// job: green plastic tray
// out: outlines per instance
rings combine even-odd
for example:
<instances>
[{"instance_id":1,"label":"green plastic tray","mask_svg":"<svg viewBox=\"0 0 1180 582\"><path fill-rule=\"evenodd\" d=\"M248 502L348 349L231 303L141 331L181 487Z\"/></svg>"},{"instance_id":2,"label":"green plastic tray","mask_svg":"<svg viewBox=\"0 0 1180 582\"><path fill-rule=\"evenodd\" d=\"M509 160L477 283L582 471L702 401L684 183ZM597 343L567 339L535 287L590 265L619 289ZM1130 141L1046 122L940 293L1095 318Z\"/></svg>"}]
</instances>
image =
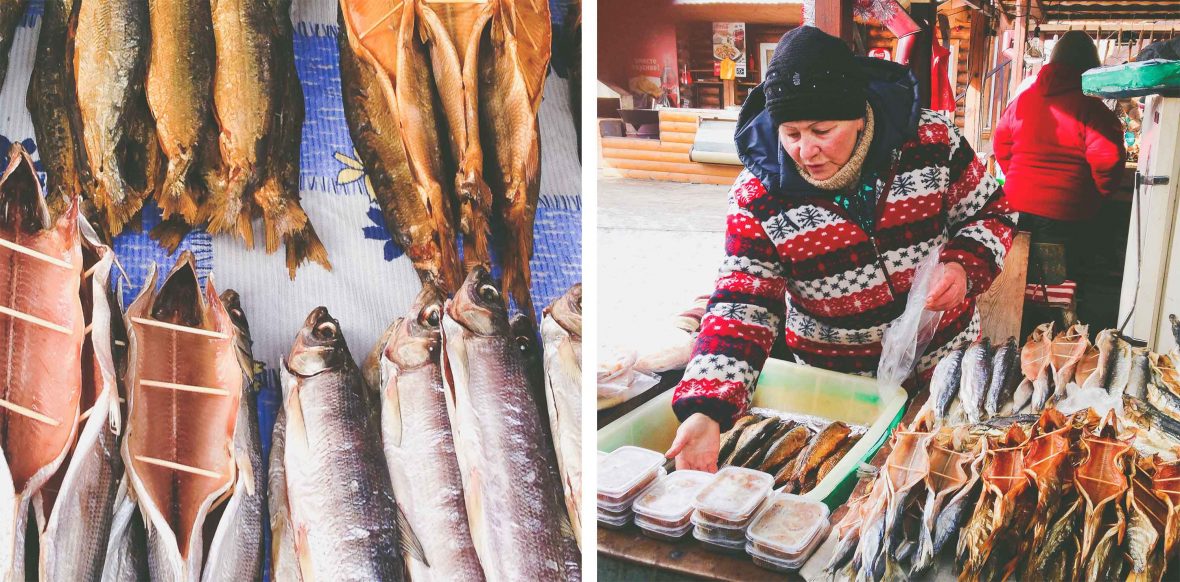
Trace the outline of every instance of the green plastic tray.
<instances>
[{"instance_id":1,"label":"green plastic tray","mask_svg":"<svg viewBox=\"0 0 1180 582\"><path fill-rule=\"evenodd\" d=\"M1180 91L1180 61L1154 59L1145 61L1091 69L1082 75L1082 89L1085 94L1110 99L1119 99L1154 94L1175 94Z\"/></svg>"},{"instance_id":2,"label":"green plastic tray","mask_svg":"<svg viewBox=\"0 0 1180 582\"><path fill-rule=\"evenodd\" d=\"M817 416L868 427L867 433L816 487L804 496L821 501L833 509L844 503L856 485L856 470L862 462L868 461L882 446L904 414L908 396L900 386L887 389L883 398L874 379L849 375L772 359L765 364L754 393L753 406L787 412ZM672 391L668 391L599 430L597 436L598 451L609 452L625 444L663 452L670 446L679 424L671 408Z\"/></svg>"}]
</instances>

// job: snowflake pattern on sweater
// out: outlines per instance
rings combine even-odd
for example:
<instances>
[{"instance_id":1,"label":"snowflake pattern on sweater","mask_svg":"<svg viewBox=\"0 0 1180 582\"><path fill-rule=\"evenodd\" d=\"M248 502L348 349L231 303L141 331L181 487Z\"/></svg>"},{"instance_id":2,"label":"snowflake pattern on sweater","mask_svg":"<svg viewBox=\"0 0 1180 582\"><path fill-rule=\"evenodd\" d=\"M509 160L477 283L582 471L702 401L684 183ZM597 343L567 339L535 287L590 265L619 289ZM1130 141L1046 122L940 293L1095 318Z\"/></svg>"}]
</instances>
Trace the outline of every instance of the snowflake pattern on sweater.
<instances>
[{"instance_id":1,"label":"snowflake pattern on sweater","mask_svg":"<svg viewBox=\"0 0 1180 582\"><path fill-rule=\"evenodd\" d=\"M935 245L945 242L940 261L961 263L968 276L968 299L944 314L928 350L918 361L919 374L926 376L938 360L956 346L979 337L980 327L974 299L998 276L1014 235L1015 217L995 180L984 169L964 137L944 114L923 110L917 134L894 152L892 171L879 184L877 217L872 237L829 198L770 194L756 176L744 170L730 192L724 259L686 374L675 390L673 406L681 421L699 411L718 421L724 431L748 409L753 386L781 328L787 345L804 364L860 375L874 375L881 350L881 338L889 323L902 313L916 267Z\"/></svg>"}]
</instances>

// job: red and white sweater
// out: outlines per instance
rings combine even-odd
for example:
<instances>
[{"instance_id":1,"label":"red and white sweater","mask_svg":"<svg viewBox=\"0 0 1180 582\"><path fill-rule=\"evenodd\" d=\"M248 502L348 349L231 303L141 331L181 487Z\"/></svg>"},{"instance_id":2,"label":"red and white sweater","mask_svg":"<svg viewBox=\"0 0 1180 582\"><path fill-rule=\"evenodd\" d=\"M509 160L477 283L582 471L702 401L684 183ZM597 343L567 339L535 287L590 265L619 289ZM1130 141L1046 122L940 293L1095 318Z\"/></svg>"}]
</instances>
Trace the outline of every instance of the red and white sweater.
<instances>
[{"instance_id":1,"label":"red and white sweater","mask_svg":"<svg viewBox=\"0 0 1180 582\"><path fill-rule=\"evenodd\" d=\"M1014 233L1015 219L996 181L986 171L965 139L946 115L926 110L921 115L916 136L894 151L892 170L877 183L877 217L872 237L829 197L773 195L748 170L739 175L731 191L726 236L726 253L691 360L675 391L673 407L681 421L697 411L709 415L726 429L749 408L751 392L785 317L785 342L803 363L821 368L862 375L874 375L881 351L881 337L888 324L903 312L916 266L935 244L945 243L940 260L962 264L968 276L968 297L962 304L944 313L935 336L917 367L923 374L956 345L977 338L981 332L974 298L986 290L1000 271Z\"/></svg>"}]
</instances>

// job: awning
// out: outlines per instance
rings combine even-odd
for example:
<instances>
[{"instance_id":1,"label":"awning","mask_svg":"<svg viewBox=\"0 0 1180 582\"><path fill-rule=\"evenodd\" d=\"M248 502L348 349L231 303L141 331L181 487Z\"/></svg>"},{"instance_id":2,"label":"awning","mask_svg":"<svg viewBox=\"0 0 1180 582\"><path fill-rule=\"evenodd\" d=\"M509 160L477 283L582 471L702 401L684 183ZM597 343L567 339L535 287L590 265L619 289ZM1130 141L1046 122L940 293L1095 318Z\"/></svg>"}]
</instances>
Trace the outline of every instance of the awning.
<instances>
[{"instance_id":1,"label":"awning","mask_svg":"<svg viewBox=\"0 0 1180 582\"><path fill-rule=\"evenodd\" d=\"M737 22L794 25L802 24L803 0L673 0L672 11L678 20L718 22Z\"/></svg>"}]
</instances>

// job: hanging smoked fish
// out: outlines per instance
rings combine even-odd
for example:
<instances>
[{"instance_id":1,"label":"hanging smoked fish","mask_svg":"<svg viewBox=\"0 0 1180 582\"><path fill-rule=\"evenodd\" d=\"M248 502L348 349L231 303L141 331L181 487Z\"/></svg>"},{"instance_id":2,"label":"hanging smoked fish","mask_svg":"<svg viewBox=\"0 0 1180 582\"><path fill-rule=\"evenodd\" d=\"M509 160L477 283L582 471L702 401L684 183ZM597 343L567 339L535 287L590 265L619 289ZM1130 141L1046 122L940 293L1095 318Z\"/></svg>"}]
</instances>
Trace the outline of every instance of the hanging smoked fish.
<instances>
[{"instance_id":1,"label":"hanging smoked fish","mask_svg":"<svg viewBox=\"0 0 1180 582\"><path fill-rule=\"evenodd\" d=\"M237 332L211 281L201 289L191 253L185 252L157 292L155 271L150 274L141 293L126 311L129 340L127 387L129 394L128 418L122 453L133 491L149 533L148 562L153 580L198 580L206 544L202 534L211 508L232 493L238 475L234 445L245 378L238 358Z\"/></svg>"},{"instance_id":2,"label":"hanging smoked fish","mask_svg":"<svg viewBox=\"0 0 1180 582\"><path fill-rule=\"evenodd\" d=\"M452 155L456 165L455 192L460 214L459 230L463 235L464 250L463 259L467 270L475 264L490 268L489 237L489 217L492 207L492 194L484 178L484 153L480 140L478 98L478 72L480 40L489 24L493 6L482 2L438 3L417 2L421 20L420 27L426 39L434 81L446 116Z\"/></svg>"},{"instance_id":3,"label":"hanging smoked fish","mask_svg":"<svg viewBox=\"0 0 1180 582\"><path fill-rule=\"evenodd\" d=\"M0 573L0 580L24 580L24 542L30 502L60 466L75 439L83 381L82 363L85 323L80 291L83 262L77 219L78 208L76 201L54 222L50 217L31 158L18 143L11 147L8 166L0 180L0 252L7 256L0 263L0 336L7 380L0 391L0 453Z\"/></svg>"},{"instance_id":4,"label":"hanging smoked fish","mask_svg":"<svg viewBox=\"0 0 1180 582\"><path fill-rule=\"evenodd\" d=\"M480 129L485 149L486 176L494 198L493 207L501 228L497 240L505 289L520 310L535 320L536 316L530 294L531 277L529 261L533 251L533 229L540 188L540 139L538 114L551 54L551 23L548 3L543 0L490 0L492 11L491 25L482 37L479 53L479 95Z\"/></svg>"},{"instance_id":5,"label":"hanging smoked fish","mask_svg":"<svg viewBox=\"0 0 1180 582\"><path fill-rule=\"evenodd\" d=\"M350 131L394 240L406 250L422 280L436 283L449 293L457 289L461 276L451 204L451 178L443 179L442 139L437 125L442 113L435 110L436 97L426 48L416 31L416 2L341 0L342 33L340 37L342 91Z\"/></svg>"}]
</instances>

